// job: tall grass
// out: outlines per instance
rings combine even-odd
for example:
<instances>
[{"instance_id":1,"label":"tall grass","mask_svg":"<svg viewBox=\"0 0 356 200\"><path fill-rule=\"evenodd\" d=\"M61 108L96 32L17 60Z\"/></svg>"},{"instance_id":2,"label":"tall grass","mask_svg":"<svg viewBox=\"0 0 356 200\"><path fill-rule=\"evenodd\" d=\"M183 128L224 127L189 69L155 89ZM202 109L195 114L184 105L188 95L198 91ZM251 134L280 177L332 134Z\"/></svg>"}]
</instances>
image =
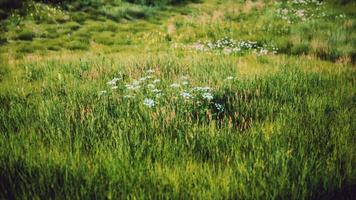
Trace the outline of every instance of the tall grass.
<instances>
[{"instance_id":1,"label":"tall grass","mask_svg":"<svg viewBox=\"0 0 356 200\"><path fill-rule=\"evenodd\" d=\"M354 194L348 189L354 187L356 174L353 168L355 161L354 143L355 121L352 117L355 113L354 102L355 73L352 69L337 73L325 73L305 72L292 65L283 65L280 73L248 79L225 80L226 70L234 66L218 57L194 64L187 68L182 68L178 58L169 61L165 59L146 59L126 62L116 61L114 65L110 59L102 57L67 63L56 61L27 64L17 73L18 84L2 88L0 95L1 106L0 113L0 160L0 193L3 198L54 198L58 199L109 198L191 198L292 199L340 197ZM142 101L147 95L143 85L134 98L129 99L123 98L127 91L119 86L145 75L146 69L155 69L153 76L161 79L159 87L166 93L156 100L156 105L150 109ZM179 99L180 89L171 88L170 83L178 81L181 75L188 75L190 83L188 87L208 85L213 88L214 98L204 107L192 107L190 101L205 101L198 98L189 100ZM121 74L125 78L118 83L119 89L112 90L105 83L113 77ZM215 102L224 106L224 111L219 113L212 106ZM213 77L196 76L205 73L206 68ZM109 92L102 95L97 94L104 89ZM143 68L132 69L132 64ZM210 85L203 80L210 80Z\"/></svg>"}]
</instances>

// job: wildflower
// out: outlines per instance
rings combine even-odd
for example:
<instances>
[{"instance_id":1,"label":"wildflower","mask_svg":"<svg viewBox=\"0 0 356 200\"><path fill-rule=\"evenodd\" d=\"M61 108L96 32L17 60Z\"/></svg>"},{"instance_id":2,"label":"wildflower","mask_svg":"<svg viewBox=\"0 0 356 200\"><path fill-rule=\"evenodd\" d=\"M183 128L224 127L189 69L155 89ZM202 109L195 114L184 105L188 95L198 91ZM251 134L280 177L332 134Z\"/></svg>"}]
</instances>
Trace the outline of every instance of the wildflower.
<instances>
[{"instance_id":1,"label":"wildflower","mask_svg":"<svg viewBox=\"0 0 356 200\"><path fill-rule=\"evenodd\" d=\"M204 94L203 92L202 97L207 100L212 100L213 99L213 95L211 93L207 92L205 93Z\"/></svg>"},{"instance_id":2,"label":"wildflower","mask_svg":"<svg viewBox=\"0 0 356 200\"><path fill-rule=\"evenodd\" d=\"M152 89L151 91L154 93L160 93L162 91L158 89Z\"/></svg>"},{"instance_id":3,"label":"wildflower","mask_svg":"<svg viewBox=\"0 0 356 200\"><path fill-rule=\"evenodd\" d=\"M211 89L212 88L205 86L207 87L197 87L193 88L193 90L200 91L207 91Z\"/></svg>"},{"instance_id":4,"label":"wildflower","mask_svg":"<svg viewBox=\"0 0 356 200\"><path fill-rule=\"evenodd\" d=\"M141 82L146 80L146 77L143 77L138 80Z\"/></svg>"},{"instance_id":5,"label":"wildflower","mask_svg":"<svg viewBox=\"0 0 356 200\"><path fill-rule=\"evenodd\" d=\"M125 99L132 98L134 96L132 95L127 95L123 96Z\"/></svg>"},{"instance_id":6,"label":"wildflower","mask_svg":"<svg viewBox=\"0 0 356 200\"><path fill-rule=\"evenodd\" d=\"M131 84L127 84L126 86L128 90L136 90L140 88L140 86L138 85Z\"/></svg>"},{"instance_id":7,"label":"wildflower","mask_svg":"<svg viewBox=\"0 0 356 200\"><path fill-rule=\"evenodd\" d=\"M149 98L145 98L144 101L144 105L149 106L147 107L151 107L150 108L155 106L155 104L154 100Z\"/></svg>"},{"instance_id":8,"label":"wildflower","mask_svg":"<svg viewBox=\"0 0 356 200\"><path fill-rule=\"evenodd\" d=\"M216 103L214 104L218 111L222 112L223 110L224 112L224 108L223 105Z\"/></svg>"},{"instance_id":9,"label":"wildflower","mask_svg":"<svg viewBox=\"0 0 356 200\"><path fill-rule=\"evenodd\" d=\"M114 86L115 86L118 80L119 82L120 78L115 78L117 77L114 78L106 83L109 85Z\"/></svg>"},{"instance_id":10,"label":"wildflower","mask_svg":"<svg viewBox=\"0 0 356 200\"><path fill-rule=\"evenodd\" d=\"M155 79L154 81L153 79L153 84L159 83L160 81L160 79Z\"/></svg>"},{"instance_id":11,"label":"wildflower","mask_svg":"<svg viewBox=\"0 0 356 200\"><path fill-rule=\"evenodd\" d=\"M180 84L174 83L170 85L170 87L175 88L179 88L180 86Z\"/></svg>"},{"instance_id":12,"label":"wildflower","mask_svg":"<svg viewBox=\"0 0 356 200\"><path fill-rule=\"evenodd\" d=\"M190 93L186 92L182 92L181 95L183 98L188 99L192 98L192 95Z\"/></svg>"},{"instance_id":13,"label":"wildflower","mask_svg":"<svg viewBox=\"0 0 356 200\"><path fill-rule=\"evenodd\" d=\"M233 80L235 78L232 76L230 76L225 79L227 80Z\"/></svg>"},{"instance_id":14,"label":"wildflower","mask_svg":"<svg viewBox=\"0 0 356 200\"><path fill-rule=\"evenodd\" d=\"M147 73L152 73L156 72L152 69L150 69L145 72Z\"/></svg>"},{"instance_id":15,"label":"wildflower","mask_svg":"<svg viewBox=\"0 0 356 200\"><path fill-rule=\"evenodd\" d=\"M190 83L188 81L184 81L183 80L182 85L188 85Z\"/></svg>"},{"instance_id":16,"label":"wildflower","mask_svg":"<svg viewBox=\"0 0 356 200\"><path fill-rule=\"evenodd\" d=\"M119 86L114 86L110 88L114 90L117 89L118 87Z\"/></svg>"},{"instance_id":17,"label":"wildflower","mask_svg":"<svg viewBox=\"0 0 356 200\"><path fill-rule=\"evenodd\" d=\"M233 48L232 50L237 53L241 51L241 48L237 47Z\"/></svg>"}]
</instances>

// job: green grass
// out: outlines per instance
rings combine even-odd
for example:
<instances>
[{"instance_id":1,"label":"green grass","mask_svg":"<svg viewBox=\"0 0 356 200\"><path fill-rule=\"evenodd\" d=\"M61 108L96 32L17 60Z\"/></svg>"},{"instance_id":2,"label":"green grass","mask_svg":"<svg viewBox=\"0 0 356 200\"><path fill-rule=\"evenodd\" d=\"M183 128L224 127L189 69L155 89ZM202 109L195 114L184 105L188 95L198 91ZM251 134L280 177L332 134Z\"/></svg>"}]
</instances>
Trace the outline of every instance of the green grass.
<instances>
[{"instance_id":1,"label":"green grass","mask_svg":"<svg viewBox=\"0 0 356 200\"><path fill-rule=\"evenodd\" d=\"M313 16L304 21L292 14L285 19L276 14L279 8L308 9L304 6L290 3L277 4L273 1L223 1L207 0L202 3L191 3L184 5L149 6L126 3L110 3L105 6L67 4L69 9L34 3L29 11L34 7L42 15L41 9L55 13L53 20L15 13L2 23L7 31L3 34L6 41L0 49L0 198L9 199L232 199L352 199L355 194L356 178L355 134L356 130L354 44L355 4L337 5L327 2L311 12ZM132 14L127 17L116 10L138 10L145 13L144 17ZM257 41L256 45L250 48L238 43L246 40ZM31 31L33 38L19 39L24 33L18 30ZM107 83L117 77L114 85ZM243 50L231 50L229 45ZM269 50L265 54L259 50Z\"/></svg>"}]
</instances>

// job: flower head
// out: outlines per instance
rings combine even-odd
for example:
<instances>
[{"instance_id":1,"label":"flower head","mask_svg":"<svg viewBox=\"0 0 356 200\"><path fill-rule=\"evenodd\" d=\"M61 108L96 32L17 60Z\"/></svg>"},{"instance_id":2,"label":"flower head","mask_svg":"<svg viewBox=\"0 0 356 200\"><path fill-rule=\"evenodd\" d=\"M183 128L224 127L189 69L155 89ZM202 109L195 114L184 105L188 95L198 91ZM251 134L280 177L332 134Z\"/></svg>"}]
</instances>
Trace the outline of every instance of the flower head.
<instances>
[{"instance_id":1,"label":"flower head","mask_svg":"<svg viewBox=\"0 0 356 200\"><path fill-rule=\"evenodd\" d=\"M213 99L213 95L211 93L207 92L206 92L202 94L202 97L207 100L212 100Z\"/></svg>"},{"instance_id":2,"label":"flower head","mask_svg":"<svg viewBox=\"0 0 356 200\"><path fill-rule=\"evenodd\" d=\"M192 98L193 97L190 93L186 92L182 92L181 95L183 98L188 99Z\"/></svg>"},{"instance_id":3,"label":"flower head","mask_svg":"<svg viewBox=\"0 0 356 200\"><path fill-rule=\"evenodd\" d=\"M224 106L220 104L216 103L214 104L217 110L221 112L225 111L224 110Z\"/></svg>"},{"instance_id":4,"label":"flower head","mask_svg":"<svg viewBox=\"0 0 356 200\"><path fill-rule=\"evenodd\" d=\"M139 85L131 84L127 84L126 86L128 90L137 90L141 87Z\"/></svg>"},{"instance_id":5,"label":"flower head","mask_svg":"<svg viewBox=\"0 0 356 200\"><path fill-rule=\"evenodd\" d=\"M194 89L192 90L201 91L201 92L211 90L211 88L206 86L207 87L198 87L192 88Z\"/></svg>"},{"instance_id":6,"label":"flower head","mask_svg":"<svg viewBox=\"0 0 356 200\"><path fill-rule=\"evenodd\" d=\"M103 90L99 92L99 96L106 94L108 92L105 90Z\"/></svg>"},{"instance_id":7,"label":"flower head","mask_svg":"<svg viewBox=\"0 0 356 200\"><path fill-rule=\"evenodd\" d=\"M144 103L143 104L149 107L150 107L150 108L155 106L155 104L154 100L149 98L145 98L144 101Z\"/></svg>"},{"instance_id":8,"label":"flower head","mask_svg":"<svg viewBox=\"0 0 356 200\"><path fill-rule=\"evenodd\" d=\"M160 79L155 79L154 81L153 79L153 84L159 83L160 81Z\"/></svg>"},{"instance_id":9,"label":"flower head","mask_svg":"<svg viewBox=\"0 0 356 200\"><path fill-rule=\"evenodd\" d=\"M160 90L155 88L155 89L150 90L155 93L158 93L162 91Z\"/></svg>"},{"instance_id":10,"label":"flower head","mask_svg":"<svg viewBox=\"0 0 356 200\"><path fill-rule=\"evenodd\" d=\"M111 86L115 86L117 82L118 81L122 79L115 77L113 79L107 82L107 84Z\"/></svg>"},{"instance_id":11,"label":"flower head","mask_svg":"<svg viewBox=\"0 0 356 200\"><path fill-rule=\"evenodd\" d=\"M145 72L148 73L153 73L156 72L152 69L149 69Z\"/></svg>"}]
</instances>

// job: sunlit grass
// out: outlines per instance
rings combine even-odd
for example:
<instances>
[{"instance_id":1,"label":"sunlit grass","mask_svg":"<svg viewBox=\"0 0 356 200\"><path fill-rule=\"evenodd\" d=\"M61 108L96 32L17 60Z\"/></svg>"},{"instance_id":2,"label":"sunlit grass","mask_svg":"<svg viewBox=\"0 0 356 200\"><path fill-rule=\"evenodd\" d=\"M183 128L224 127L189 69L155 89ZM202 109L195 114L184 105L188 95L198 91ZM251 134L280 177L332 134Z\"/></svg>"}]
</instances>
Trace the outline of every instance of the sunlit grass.
<instances>
[{"instance_id":1,"label":"sunlit grass","mask_svg":"<svg viewBox=\"0 0 356 200\"><path fill-rule=\"evenodd\" d=\"M97 5L88 5L77 10L75 2L67 9L46 4L33 4L37 11L23 15L16 13L3 22L8 30L2 34L6 41L0 48L0 198L13 199L131 199L310 199L353 198L355 183L355 109L354 24L354 4L332 6L328 2L312 5L313 10L304 5L288 2L277 4L273 1L208 1L183 5L149 6L129 3L117 4L113 1L97 10ZM51 19L42 19L49 13L53 14Z\"/></svg>"}]
</instances>

